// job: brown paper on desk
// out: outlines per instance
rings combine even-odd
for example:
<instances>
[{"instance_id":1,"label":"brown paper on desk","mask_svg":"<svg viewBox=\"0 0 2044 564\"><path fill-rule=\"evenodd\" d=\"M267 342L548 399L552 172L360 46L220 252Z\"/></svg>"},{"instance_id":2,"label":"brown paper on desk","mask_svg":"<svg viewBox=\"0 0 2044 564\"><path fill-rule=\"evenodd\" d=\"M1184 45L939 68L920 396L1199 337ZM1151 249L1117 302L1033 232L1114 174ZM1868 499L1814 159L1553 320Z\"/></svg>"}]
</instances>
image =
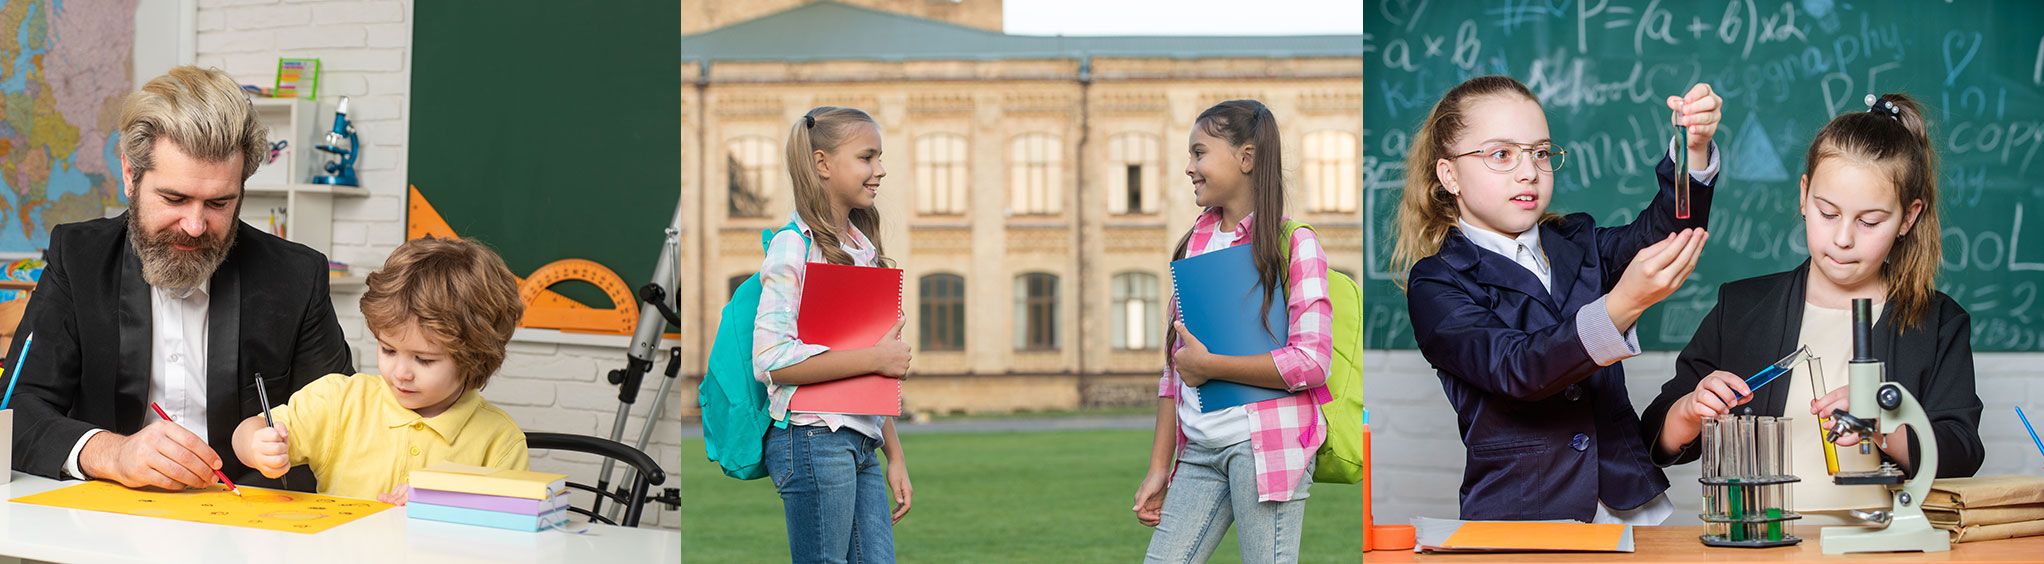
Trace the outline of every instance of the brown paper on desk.
<instances>
[{"instance_id":1,"label":"brown paper on desk","mask_svg":"<svg viewBox=\"0 0 2044 564\"><path fill-rule=\"evenodd\" d=\"M1995 525L2033 521L2044 521L2044 504L2026 504L2014 506L1969 508L1964 509L1926 505L1923 509L1926 516L1933 526L1940 528L1951 529L1977 525Z\"/></svg>"},{"instance_id":2,"label":"brown paper on desk","mask_svg":"<svg viewBox=\"0 0 2044 564\"><path fill-rule=\"evenodd\" d=\"M2044 477L2015 475L1945 479L1937 479L1932 483L1930 492L1925 496L1924 505L1956 509L1962 509L2044 503Z\"/></svg>"},{"instance_id":3,"label":"brown paper on desk","mask_svg":"<svg viewBox=\"0 0 2044 564\"><path fill-rule=\"evenodd\" d=\"M1948 530L1953 543L1986 541L2044 535L2044 521L2030 521L2026 522L1990 525L1975 525Z\"/></svg>"}]
</instances>

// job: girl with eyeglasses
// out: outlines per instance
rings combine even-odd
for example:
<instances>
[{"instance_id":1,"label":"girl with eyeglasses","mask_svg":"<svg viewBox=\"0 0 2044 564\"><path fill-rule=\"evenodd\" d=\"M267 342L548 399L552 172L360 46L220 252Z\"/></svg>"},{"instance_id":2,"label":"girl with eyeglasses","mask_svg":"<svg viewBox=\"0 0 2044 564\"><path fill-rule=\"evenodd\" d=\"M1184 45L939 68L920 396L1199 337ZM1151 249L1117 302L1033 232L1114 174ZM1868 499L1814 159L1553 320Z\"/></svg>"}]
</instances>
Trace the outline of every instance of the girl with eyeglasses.
<instances>
[{"instance_id":1,"label":"girl with eyeglasses","mask_svg":"<svg viewBox=\"0 0 2044 564\"><path fill-rule=\"evenodd\" d=\"M1671 295L1692 272L1702 251L1719 154L1711 140L1721 117L1722 100L1705 83L1665 100L1674 126L1687 126L1687 139L1674 139L1656 169L1660 190L1645 210L1627 225L1602 227L1586 212L1563 216L1548 212L1555 173L1566 161L1567 152L1551 139L1546 117L1535 95L1518 81L1501 75L1467 80L1442 96L1414 136L1407 160L1406 183L1396 217L1397 238L1391 268L1408 297L1410 320L1422 355L1434 366L1457 416L1467 458L1460 494L1462 520L1574 520L1605 523L1658 524L1673 512L1666 476L1651 460L1628 395L1620 360L1639 354L1636 323L1645 309ZM1686 220L1676 216L1675 175L1691 175L1694 211ZM1675 171L1676 150L1688 151L1692 171Z\"/></svg>"}]
</instances>

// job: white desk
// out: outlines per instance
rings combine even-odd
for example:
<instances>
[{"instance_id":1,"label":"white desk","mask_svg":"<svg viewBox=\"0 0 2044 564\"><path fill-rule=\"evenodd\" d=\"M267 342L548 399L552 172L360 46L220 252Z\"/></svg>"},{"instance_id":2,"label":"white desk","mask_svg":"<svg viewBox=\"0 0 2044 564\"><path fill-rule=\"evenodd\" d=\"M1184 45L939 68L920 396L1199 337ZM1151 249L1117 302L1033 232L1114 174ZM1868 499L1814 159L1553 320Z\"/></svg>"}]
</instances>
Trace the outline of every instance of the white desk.
<instances>
[{"instance_id":1,"label":"white desk","mask_svg":"<svg viewBox=\"0 0 2044 564\"><path fill-rule=\"evenodd\" d=\"M677 531L593 525L583 535L558 531L527 533L406 518L403 508L394 508L315 534L292 533L6 502L0 504L0 555L23 559L59 562L105 562L222 564L236 562L279 561L312 563L331 562L390 564L417 562L430 564L538 562L665 563L680 562L680 535ZM0 499L10 499L75 484L14 472L11 484L0 485Z\"/></svg>"}]
</instances>

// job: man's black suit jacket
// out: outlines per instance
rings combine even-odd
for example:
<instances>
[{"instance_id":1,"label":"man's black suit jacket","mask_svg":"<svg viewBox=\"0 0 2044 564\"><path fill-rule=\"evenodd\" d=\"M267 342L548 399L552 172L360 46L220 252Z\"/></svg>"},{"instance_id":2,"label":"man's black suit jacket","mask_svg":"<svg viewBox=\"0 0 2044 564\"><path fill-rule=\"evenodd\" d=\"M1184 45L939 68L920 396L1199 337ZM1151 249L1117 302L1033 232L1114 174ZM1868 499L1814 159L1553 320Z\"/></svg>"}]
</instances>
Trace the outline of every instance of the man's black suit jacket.
<instances>
[{"instance_id":1,"label":"man's black suit jacket","mask_svg":"<svg viewBox=\"0 0 2044 564\"><path fill-rule=\"evenodd\" d=\"M36 337L19 376L11 406L15 411L13 469L60 480L70 452L81 436L93 428L131 435L159 418L148 405L153 340L151 292L141 275L141 263L128 238L128 218L124 216L59 225L51 233L46 267L6 356L12 364L28 334ZM330 299L326 256L308 247L281 239L237 220L236 242L211 279L209 291L206 379L208 440L223 462L222 471L239 483L276 486L239 462L232 449L232 433L242 419L262 413L254 383L260 372L272 402L281 403L300 387L330 373L353 373L353 361ZM288 476L293 489L310 490L316 481L302 466Z\"/></svg>"}]
</instances>

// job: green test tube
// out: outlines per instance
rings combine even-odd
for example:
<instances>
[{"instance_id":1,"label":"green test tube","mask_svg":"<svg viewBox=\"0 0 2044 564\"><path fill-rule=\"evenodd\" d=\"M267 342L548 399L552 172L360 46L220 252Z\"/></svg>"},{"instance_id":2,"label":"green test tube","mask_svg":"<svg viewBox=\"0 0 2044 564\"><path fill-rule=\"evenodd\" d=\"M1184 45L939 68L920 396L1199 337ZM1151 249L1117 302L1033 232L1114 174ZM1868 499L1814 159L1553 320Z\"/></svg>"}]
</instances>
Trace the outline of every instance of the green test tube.
<instances>
[{"instance_id":1,"label":"green test tube","mask_svg":"<svg viewBox=\"0 0 2044 564\"><path fill-rule=\"evenodd\" d=\"M1743 487L1739 484L1740 480L1736 478L1728 479L1730 511L1726 517L1743 520L1744 516L1743 503ZM1746 525L1742 522L1737 522L1730 529L1732 541L1744 541L1746 537Z\"/></svg>"},{"instance_id":2,"label":"green test tube","mask_svg":"<svg viewBox=\"0 0 2044 564\"><path fill-rule=\"evenodd\" d=\"M1782 509L1777 507L1771 507L1767 509L1767 514L1770 520L1768 523L1768 540L1773 541L1778 541L1783 540L1782 523L1781 519Z\"/></svg>"}]
</instances>

